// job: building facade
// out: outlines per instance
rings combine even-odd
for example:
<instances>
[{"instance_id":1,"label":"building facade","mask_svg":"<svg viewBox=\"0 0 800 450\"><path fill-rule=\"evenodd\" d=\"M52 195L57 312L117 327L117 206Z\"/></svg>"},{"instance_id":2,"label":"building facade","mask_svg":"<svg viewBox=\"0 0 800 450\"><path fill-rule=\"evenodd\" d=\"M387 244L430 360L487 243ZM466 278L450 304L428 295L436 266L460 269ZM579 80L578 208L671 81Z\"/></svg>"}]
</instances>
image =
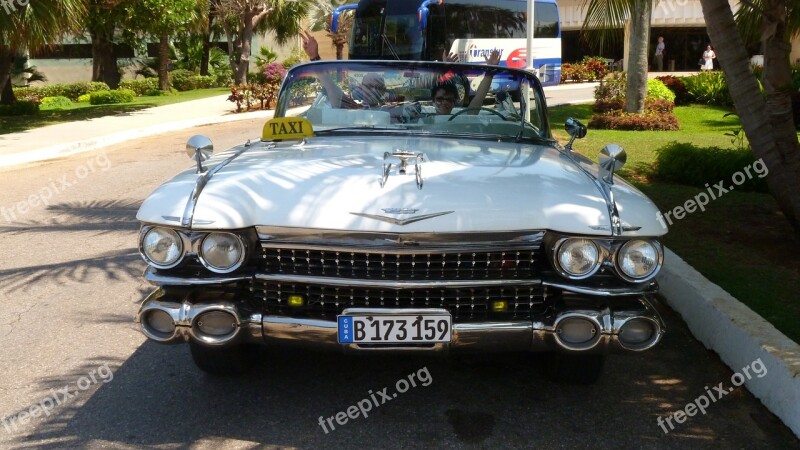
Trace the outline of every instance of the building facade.
<instances>
[{"instance_id":1,"label":"building facade","mask_svg":"<svg viewBox=\"0 0 800 450\"><path fill-rule=\"evenodd\" d=\"M699 0L655 0L654 4L651 23L650 44L650 53L652 61L658 37L663 35L665 42L664 70L677 71L697 71L699 67L697 63L706 47L711 41L707 34L702 8ZM587 55L600 55L610 59L627 61L628 44L625 38L628 28L627 23L624 30L618 30L618 45L602 48L595 42L585 42L580 33L586 14L584 0L559 0L559 13L562 24L562 61L567 62L576 61ZM795 38L792 43L791 62L800 61L800 38ZM748 49L753 56L761 53L759 48ZM735 0L729 0L735 11L739 2Z\"/></svg>"}]
</instances>

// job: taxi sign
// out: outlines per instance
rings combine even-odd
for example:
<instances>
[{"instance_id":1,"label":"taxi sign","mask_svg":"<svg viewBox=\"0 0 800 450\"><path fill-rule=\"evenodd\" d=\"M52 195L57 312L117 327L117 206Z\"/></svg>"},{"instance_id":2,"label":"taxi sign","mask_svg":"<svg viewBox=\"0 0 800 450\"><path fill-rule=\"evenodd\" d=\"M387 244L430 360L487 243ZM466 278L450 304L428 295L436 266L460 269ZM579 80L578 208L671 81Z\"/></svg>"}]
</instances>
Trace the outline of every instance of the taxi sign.
<instances>
[{"instance_id":1,"label":"taxi sign","mask_svg":"<svg viewBox=\"0 0 800 450\"><path fill-rule=\"evenodd\" d=\"M311 123L306 119L298 117L283 117L281 118L274 118L268 121L264 126L262 132L262 140L300 139L306 137L314 137L313 130Z\"/></svg>"}]
</instances>

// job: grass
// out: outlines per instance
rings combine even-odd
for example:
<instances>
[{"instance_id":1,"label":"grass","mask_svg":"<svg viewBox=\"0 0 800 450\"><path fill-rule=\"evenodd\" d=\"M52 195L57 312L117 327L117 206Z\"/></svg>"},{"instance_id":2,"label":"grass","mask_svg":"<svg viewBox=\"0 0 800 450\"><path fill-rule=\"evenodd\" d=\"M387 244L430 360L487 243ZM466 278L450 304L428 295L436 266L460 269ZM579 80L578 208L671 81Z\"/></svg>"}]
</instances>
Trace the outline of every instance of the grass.
<instances>
[{"instance_id":1,"label":"grass","mask_svg":"<svg viewBox=\"0 0 800 450\"><path fill-rule=\"evenodd\" d=\"M0 135L17 132L49 125L74 121L80 121L104 116L128 113L147 108L194 100L225 94L230 92L229 88L218 88L202 89L180 92L175 95L147 97L136 97L132 103L105 105L91 105L87 103L74 103L70 108L58 110L43 110L34 116L22 116L0 117Z\"/></svg>"},{"instance_id":2,"label":"grass","mask_svg":"<svg viewBox=\"0 0 800 450\"><path fill-rule=\"evenodd\" d=\"M747 305L796 342L800 341L800 235L787 223L771 194L733 191L709 203L705 212L698 211L672 224L668 233L661 241L713 282ZM739 127L737 117L722 117L729 110L718 107L693 105L674 109L681 125L681 131L666 132L590 130L585 139L575 141L575 150L595 160L602 146L608 143L617 143L627 150L628 160L623 175L653 200L662 212L666 212L694 197L702 189L659 182L649 176L658 149L673 141L690 143L703 147L733 148L734 144L726 133ZM550 108L549 116L555 137L564 144L568 137L561 124L569 117L577 118L586 124L591 116L591 104ZM711 185L721 180L708 180Z\"/></svg>"}]
</instances>

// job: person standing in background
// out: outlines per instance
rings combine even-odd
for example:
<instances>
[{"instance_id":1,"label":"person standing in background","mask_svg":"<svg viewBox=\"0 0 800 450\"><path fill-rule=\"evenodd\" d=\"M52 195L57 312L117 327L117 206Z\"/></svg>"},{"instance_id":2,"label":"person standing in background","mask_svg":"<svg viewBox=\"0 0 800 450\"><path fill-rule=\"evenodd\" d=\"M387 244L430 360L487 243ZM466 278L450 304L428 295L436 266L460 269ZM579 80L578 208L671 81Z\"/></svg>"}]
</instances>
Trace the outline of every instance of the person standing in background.
<instances>
[{"instance_id":1,"label":"person standing in background","mask_svg":"<svg viewBox=\"0 0 800 450\"><path fill-rule=\"evenodd\" d=\"M709 44L704 52L702 56L703 65L701 66L701 70L708 71L713 70L714 66L713 65L713 60L717 57L710 44Z\"/></svg>"},{"instance_id":2,"label":"person standing in background","mask_svg":"<svg viewBox=\"0 0 800 450\"><path fill-rule=\"evenodd\" d=\"M660 72L663 71L663 61L665 49L664 39L663 36L659 36L657 45L655 51L655 56L656 70Z\"/></svg>"}]
</instances>

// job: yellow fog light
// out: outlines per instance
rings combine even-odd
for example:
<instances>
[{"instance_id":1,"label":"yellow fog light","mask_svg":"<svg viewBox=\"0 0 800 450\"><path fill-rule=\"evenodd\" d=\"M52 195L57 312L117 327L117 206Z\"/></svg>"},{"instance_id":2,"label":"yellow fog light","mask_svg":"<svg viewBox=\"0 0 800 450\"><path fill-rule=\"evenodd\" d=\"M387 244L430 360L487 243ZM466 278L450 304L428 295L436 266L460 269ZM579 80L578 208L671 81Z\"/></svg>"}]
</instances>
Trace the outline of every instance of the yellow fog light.
<instances>
[{"instance_id":1,"label":"yellow fog light","mask_svg":"<svg viewBox=\"0 0 800 450\"><path fill-rule=\"evenodd\" d=\"M508 302L504 300L503 300L492 301L491 306L492 312L507 312L508 308Z\"/></svg>"},{"instance_id":2,"label":"yellow fog light","mask_svg":"<svg viewBox=\"0 0 800 450\"><path fill-rule=\"evenodd\" d=\"M289 306L292 307L301 307L304 305L305 301L303 296L299 295L289 295L287 301Z\"/></svg>"}]
</instances>

